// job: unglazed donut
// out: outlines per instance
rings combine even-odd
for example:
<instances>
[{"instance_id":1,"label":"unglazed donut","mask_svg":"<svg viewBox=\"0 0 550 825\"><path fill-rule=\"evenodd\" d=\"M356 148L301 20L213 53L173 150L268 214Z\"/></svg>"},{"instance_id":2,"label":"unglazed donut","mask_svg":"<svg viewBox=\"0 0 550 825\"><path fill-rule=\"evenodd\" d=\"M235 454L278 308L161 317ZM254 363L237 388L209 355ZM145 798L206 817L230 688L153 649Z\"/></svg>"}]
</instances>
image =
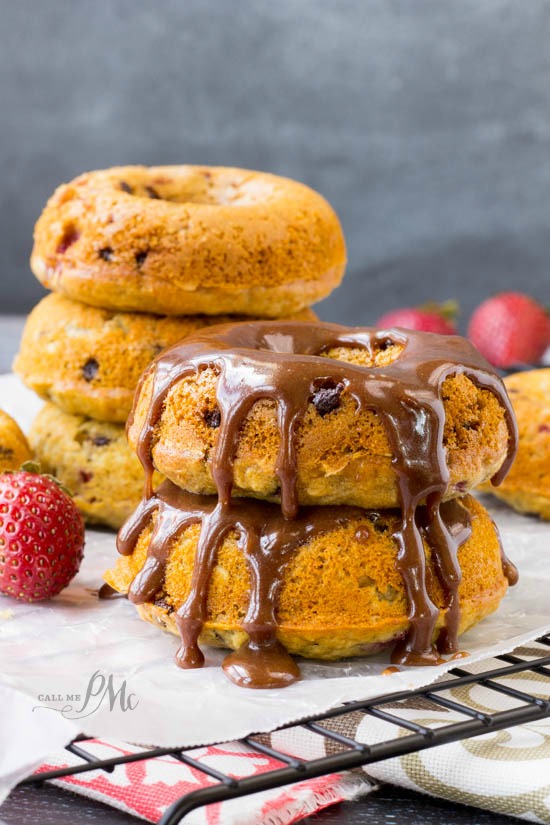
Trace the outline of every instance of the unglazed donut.
<instances>
[{"instance_id":1,"label":"unglazed donut","mask_svg":"<svg viewBox=\"0 0 550 825\"><path fill-rule=\"evenodd\" d=\"M483 488L486 492L490 492L520 512L535 514L550 521L550 368L545 368L523 372L508 376L504 381L516 416L519 434L517 455L505 480L500 486L494 489L486 484Z\"/></svg>"},{"instance_id":2,"label":"unglazed donut","mask_svg":"<svg viewBox=\"0 0 550 825\"><path fill-rule=\"evenodd\" d=\"M311 525L310 535L291 550L289 557L276 559L283 572L276 613L277 639L290 653L322 659L373 654L403 638L409 626L405 587L396 563L398 547L392 535L399 529L400 517L396 511L381 513L346 507L319 508L304 509L299 518ZM158 537L161 519L173 518L170 505L179 513L187 508L208 509L208 501L182 491L165 482L149 512L140 509L121 534L127 555L122 555L104 578L117 592L129 592L143 618L176 634L176 612L188 595L200 529L199 523L175 531L169 540L163 578L157 577L158 590L140 592L154 528ZM463 577L459 589L460 613L460 633L496 609L507 588L507 562L502 560L498 534L490 517L481 504L470 496L444 506L447 524L465 522L471 531L457 553ZM232 530L220 546L208 589L207 614L200 640L208 644L237 649L246 641L245 620L251 593L251 571L240 535ZM440 611L433 634L438 636L445 622L445 599L429 545L424 534L424 547L430 571L428 592ZM281 517L279 509L274 505L242 500L237 506L236 519L247 521L239 507L252 512L253 519L264 524Z\"/></svg>"},{"instance_id":3,"label":"unglazed donut","mask_svg":"<svg viewBox=\"0 0 550 825\"><path fill-rule=\"evenodd\" d=\"M111 311L90 306L54 293L44 298L34 309L27 319L14 369L26 384L43 398L54 403L68 413L124 424L131 409L133 397L141 373L162 350L201 328L217 323L240 319L199 315L177 317ZM292 317L298 320L314 321L316 317L312 310L306 308Z\"/></svg>"},{"instance_id":4,"label":"unglazed donut","mask_svg":"<svg viewBox=\"0 0 550 825\"><path fill-rule=\"evenodd\" d=\"M501 471L513 439L514 426L504 388L492 369L465 339L399 330L350 329L330 324L255 323L236 326L214 327L188 339L160 356L143 378L128 431L131 446L138 447L141 434L149 430L143 456L149 449L154 466L178 486L198 494L215 494L215 463L224 419L234 415L227 407L236 408L242 364L255 365L260 358L260 370L278 358L282 371L293 366L301 384L288 392L299 393L301 406L292 425L292 445L283 445L276 397L271 388L252 390L235 435L234 452L224 439L222 464L231 464L233 493L279 502L282 480L276 466L282 450L291 450L295 456L297 504L345 504L371 508L400 507L401 500L396 462L396 444L391 445L388 427L374 398L359 404L357 392L379 380L398 394L410 381L442 405L441 447L448 470L443 498L458 496ZM166 390L152 412L152 395L157 393L167 370L171 371ZM236 380L234 393L223 404L221 383L227 385ZM432 361L435 376L447 371L441 380L426 377ZM417 367L425 372L424 378L410 378ZM414 434L404 431L398 437L410 441Z\"/></svg>"},{"instance_id":5,"label":"unglazed donut","mask_svg":"<svg viewBox=\"0 0 550 825\"><path fill-rule=\"evenodd\" d=\"M144 475L139 462L127 444L123 425L97 421L81 416L68 414L52 404L45 404L34 420L28 436L43 471L55 475L71 493L77 506L88 524L100 524L118 529L128 517L139 502L143 487Z\"/></svg>"},{"instance_id":6,"label":"unglazed donut","mask_svg":"<svg viewBox=\"0 0 550 825\"><path fill-rule=\"evenodd\" d=\"M337 216L323 197L301 183L265 173L222 167L177 166L156 167L128 166L87 173L55 190L37 223L30 267L44 286L94 306L169 314L240 314L273 317L289 315L325 297L341 281L346 261L345 243Z\"/></svg>"},{"instance_id":7,"label":"unglazed donut","mask_svg":"<svg viewBox=\"0 0 550 825\"><path fill-rule=\"evenodd\" d=\"M0 408L0 473L8 471L18 470L24 462L31 460L33 456L31 449L24 434L15 420Z\"/></svg>"}]
</instances>

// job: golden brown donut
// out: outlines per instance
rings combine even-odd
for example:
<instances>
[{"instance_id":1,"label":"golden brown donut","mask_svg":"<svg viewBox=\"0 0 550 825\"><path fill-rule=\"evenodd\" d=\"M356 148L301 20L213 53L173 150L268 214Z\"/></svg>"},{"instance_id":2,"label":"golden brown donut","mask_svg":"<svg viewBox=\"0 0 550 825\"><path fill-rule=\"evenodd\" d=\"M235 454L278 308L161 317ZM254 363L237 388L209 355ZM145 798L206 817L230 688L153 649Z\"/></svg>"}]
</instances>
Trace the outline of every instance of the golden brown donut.
<instances>
[{"instance_id":1,"label":"golden brown donut","mask_svg":"<svg viewBox=\"0 0 550 825\"><path fill-rule=\"evenodd\" d=\"M277 638L292 653L311 658L334 659L346 656L363 656L376 652L405 635L409 624L407 600L403 582L396 565L397 546L392 534L400 528L400 513L390 511L381 513L351 508L332 508L334 517L333 530L315 536L300 546L285 570L277 615ZM489 515L479 502L468 496L460 501L470 514L472 533L458 553L462 576L459 592L461 616L459 630L460 634L495 610L507 589L497 531ZM238 649L247 637L241 626L247 610L250 586L249 571L235 531L225 537L219 551L208 594L208 617L200 639L207 644ZM141 617L176 634L175 612L187 597L200 528L196 523L180 533L172 543L163 587L154 600L137 606ZM105 573L104 579L117 591L125 593L144 563L156 519L154 515L140 536L133 554L119 558L113 568ZM433 566L430 547L424 544L431 573L428 577L430 597L440 609L436 635L444 623L444 595Z\"/></svg>"},{"instance_id":2,"label":"golden brown donut","mask_svg":"<svg viewBox=\"0 0 550 825\"><path fill-rule=\"evenodd\" d=\"M25 436L14 419L2 410L0 408L0 473L2 472L18 470L24 462L32 460L33 456L32 451Z\"/></svg>"},{"instance_id":3,"label":"golden brown donut","mask_svg":"<svg viewBox=\"0 0 550 825\"><path fill-rule=\"evenodd\" d=\"M139 502L143 488L144 476L139 462L127 444L123 425L97 421L81 416L68 414L52 404L45 404L34 420L29 436L42 470L57 477L73 496L75 503L89 524L102 524L118 529Z\"/></svg>"},{"instance_id":4,"label":"golden brown donut","mask_svg":"<svg viewBox=\"0 0 550 825\"><path fill-rule=\"evenodd\" d=\"M163 349L203 327L239 318L196 315L180 317L118 312L92 307L54 293L44 298L34 309L27 319L14 369L26 384L43 398L53 402L67 412L106 421L122 423L128 418L139 377L148 365ZM315 312L305 309L291 317L296 320L316 320Z\"/></svg>"},{"instance_id":5,"label":"golden brown donut","mask_svg":"<svg viewBox=\"0 0 550 825\"><path fill-rule=\"evenodd\" d=\"M504 380L516 416L519 434L517 455L505 480L499 487L494 488L489 485L483 486L484 492L490 492L520 512L536 514L545 519L550 520L550 368L545 368L513 374Z\"/></svg>"},{"instance_id":6,"label":"golden brown donut","mask_svg":"<svg viewBox=\"0 0 550 825\"><path fill-rule=\"evenodd\" d=\"M346 261L345 243L337 216L323 197L301 183L262 172L221 167L189 166L144 167L131 166L86 173L55 190L36 225L30 267L44 286L91 305L121 310L135 310L169 315L230 313L272 317L289 315L325 297L341 281Z\"/></svg>"},{"instance_id":7,"label":"golden brown donut","mask_svg":"<svg viewBox=\"0 0 550 825\"><path fill-rule=\"evenodd\" d=\"M358 407L354 397L333 382L312 394L304 416L293 430L297 472L296 488L300 504L346 504L369 508L388 508L401 506L394 457L387 430L376 410ZM210 495L216 492L212 474L212 460L219 433L220 415L216 400L220 368L212 364L177 380L167 394L159 418L155 423L150 444L154 466L177 485L194 493ZM442 384L441 393L445 417L443 441L450 477L444 497L450 498L461 495L496 473L506 459L509 441L505 407L491 390L481 388L458 369L458 374L449 376ZM254 403L238 434L233 463L233 493L274 501L280 500L276 466L281 437L275 399L262 399ZM386 330L374 338L371 351L351 346L334 347L323 353L327 358L379 370L381 374L407 355L409 344L388 343ZM146 375L136 398L133 421L129 424L128 435L131 446L136 448L150 409L154 365ZM452 344L426 333L416 333L421 341L438 349ZM327 324L303 324L306 337L315 335L318 330L346 329ZM228 326L206 330L198 344L216 334L225 335ZM464 357L472 355L472 347L466 342L456 340L451 346L464 348ZM270 322L275 337L283 329L292 332L292 324L284 325ZM394 331L397 339L410 340L411 333ZM248 324L249 329L259 329L262 324ZM325 373L329 376L333 367L327 365ZM369 380L369 370L365 369L365 381Z\"/></svg>"}]
</instances>

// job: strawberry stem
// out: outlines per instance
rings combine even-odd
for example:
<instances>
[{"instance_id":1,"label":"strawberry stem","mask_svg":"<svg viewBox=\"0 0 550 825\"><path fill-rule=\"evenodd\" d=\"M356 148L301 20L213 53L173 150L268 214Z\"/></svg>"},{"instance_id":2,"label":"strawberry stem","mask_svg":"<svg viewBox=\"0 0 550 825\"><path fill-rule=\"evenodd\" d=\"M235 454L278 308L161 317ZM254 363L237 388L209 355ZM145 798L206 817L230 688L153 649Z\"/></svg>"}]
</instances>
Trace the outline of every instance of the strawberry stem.
<instances>
[{"instance_id":1,"label":"strawberry stem","mask_svg":"<svg viewBox=\"0 0 550 825\"><path fill-rule=\"evenodd\" d=\"M436 314L451 322L455 321L460 313L460 304L455 299L450 299L441 303L435 302L428 302L419 307L420 310Z\"/></svg>"}]
</instances>

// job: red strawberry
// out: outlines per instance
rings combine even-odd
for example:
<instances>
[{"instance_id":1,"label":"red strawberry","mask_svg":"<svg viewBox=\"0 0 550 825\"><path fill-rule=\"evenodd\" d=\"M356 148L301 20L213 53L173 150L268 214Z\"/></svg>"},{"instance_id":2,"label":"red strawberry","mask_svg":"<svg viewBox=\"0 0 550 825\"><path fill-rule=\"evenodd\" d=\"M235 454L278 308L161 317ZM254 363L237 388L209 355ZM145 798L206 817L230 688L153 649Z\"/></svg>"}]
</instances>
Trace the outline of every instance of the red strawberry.
<instances>
[{"instance_id":1,"label":"red strawberry","mask_svg":"<svg viewBox=\"0 0 550 825\"><path fill-rule=\"evenodd\" d=\"M376 324L378 328L401 327L407 329L444 334L456 334L457 330L453 323L458 311L458 305L452 300L440 305L432 303L423 306L397 309L390 312L379 318Z\"/></svg>"},{"instance_id":2,"label":"red strawberry","mask_svg":"<svg viewBox=\"0 0 550 825\"><path fill-rule=\"evenodd\" d=\"M82 517L71 498L52 477L38 474L36 465L25 464L21 471L0 474L0 592L24 601L32 602L48 599L60 592L68 584L78 571L83 554L84 540L84 525Z\"/></svg>"},{"instance_id":3,"label":"red strawberry","mask_svg":"<svg viewBox=\"0 0 550 825\"><path fill-rule=\"evenodd\" d=\"M476 309L471 318L468 331L468 335L472 342L486 359L496 367L506 368L523 364L537 364L550 344L550 319L544 307L525 294L513 292L503 292L486 300Z\"/></svg>"}]
</instances>

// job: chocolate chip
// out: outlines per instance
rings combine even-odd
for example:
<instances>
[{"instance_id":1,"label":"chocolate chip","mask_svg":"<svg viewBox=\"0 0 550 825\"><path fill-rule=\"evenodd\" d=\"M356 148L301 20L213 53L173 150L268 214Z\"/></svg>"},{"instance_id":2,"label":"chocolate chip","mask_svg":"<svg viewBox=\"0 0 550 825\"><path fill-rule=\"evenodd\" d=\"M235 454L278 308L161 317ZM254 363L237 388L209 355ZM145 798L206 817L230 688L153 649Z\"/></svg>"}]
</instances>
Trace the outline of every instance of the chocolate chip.
<instances>
[{"instance_id":1,"label":"chocolate chip","mask_svg":"<svg viewBox=\"0 0 550 825\"><path fill-rule=\"evenodd\" d=\"M96 435L91 438L92 445L100 447L105 446L111 443L111 439L109 437L102 435Z\"/></svg>"},{"instance_id":2,"label":"chocolate chip","mask_svg":"<svg viewBox=\"0 0 550 825\"><path fill-rule=\"evenodd\" d=\"M88 483L93 477L93 473L89 471L84 470L80 470L79 473L80 479L81 479L83 483Z\"/></svg>"},{"instance_id":3,"label":"chocolate chip","mask_svg":"<svg viewBox=\"0 0 550 825\"><path fill-rule=\"evenodd\" d=\"M0 445L0 458L7 459L12 458L14 454L14 450L11 448L7 447L3 445Z\"/></svg>"},{"instance_id":4,"label":"chocolate chip","mask_svg":"<svg viewBox=\"0 0 550 825\"><path fill-rule=\"evenodd\" d=\"M221 421L221 412L217 407L212 410L206 410L203 415L203 419L209 428L216 429L220 427Z\"/></svg>"},{"instance_id":5,"label":"chocolate chip","mask_svg":"<svg viewBox=\"0 0 550 825\"><path fill-rule=\"evenodd\" d=\"M388 338L385 338L378 341L378 347L379 351L385 351L393 346L394 346L394 341Z\"/></svg>"},{"instance_id":6,"label":"chocolate chip","mask_svg":"<svg viewBox=\"0 0 550 825\"><path fill-rule=\"evenodd\" d=\"M100 249L98 252L100 258L106 261L111 261L113 258L113 249L108 246Z\"/></svg>"},{"instance_id":7,"label":"chocolate chip","mask_svg":"<svg viewBox=\"0 0 550 825\"><path fill-rule=\"evenodd\" d=\"M133 189L128 183L124 181L120 181L120 189L125 192L129 194L133 194Z\"/></svg>"},{"instance_id":8,"label":"chocolate chip","mask_svg":"<svg viewBox=\"0 0 550 825\"><path fill-rule=\"evenodd\" d=\"M319 415L323 417L340 407L340 396L343 389L343 384L338 384L334 386L327 386L318 388L314 393L311 400Z\"/></svg>"},{"instance_id":9,"label":"chocolate chip","mask_svg":"<svg viewBox=\"0 0 550 825\"><path fill-rule=\"evenodd\" d=\"M99 364L95 358L89 358L85 363L82 368L82 372L84 379L88 382L92 381L96 376L99 369Z\"/></svg>"},{"instance_id":10,"label":"chocolate chip","mask_svg":"<svg viewBox=\"0 0 550 825\"><path fill-rule=\"evenodd\" d=\"M141 267L147 258L148 252L147 250L143 250L145 251L140 251L136 253L135 254L135 260L138 267Z\"/></svg>"},{"instance_id":11,"label":"chocolate chip","mask_svg":"<svg viewBox=\"0 0 550 825\"><path fill-rule=\"evenodd\" d=\"M145 186L145 189L149 197L153 199L160 199L160 195L158 193L153 187L148 185L149 186Z\"/></svg>"},{"instance_id":12,"label":"chocolate chip","mask_svg":"<svg viewBox=\"0 0 550 825\"><path fill-rule=\"evenodd\" d=\"M65 228L64 233L58 245L56 250L58 254L63 254L72 245L79 239L80 233L73 224Z\"/></svg>"},{"instance_id":13,"label":"chocolate chip","mask_svg":"<svg viewBox=\"0 0 550 825\"><path fill-rule=\"evenodd\" d=\"M386 533L388 529L388 525L387 524L382 517L380 513L373 511L367 516L373 525L376 532L382 533Z\"/></svg>"},{"instance_id":14,"label":"chocolate chip","mask_svg":"<svg viewBox=\"0 0 550 825\"><path fill-rule=\"evenodd\" d=\"M155 600L154 604L159 607L165 610L170 614L170 613L174 612L174 607L167 601L165 595Z\"/></svg>"}]
</instances>

